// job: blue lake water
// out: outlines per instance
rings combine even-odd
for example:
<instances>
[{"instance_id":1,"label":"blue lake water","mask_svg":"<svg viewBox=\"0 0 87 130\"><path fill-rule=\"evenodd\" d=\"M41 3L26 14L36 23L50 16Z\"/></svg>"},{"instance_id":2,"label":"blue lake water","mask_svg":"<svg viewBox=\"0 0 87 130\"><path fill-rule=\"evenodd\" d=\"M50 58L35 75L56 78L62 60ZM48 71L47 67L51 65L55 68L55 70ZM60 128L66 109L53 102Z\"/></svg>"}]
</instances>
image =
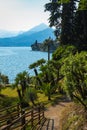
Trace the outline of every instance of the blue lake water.
<instances>
[{"instance_id":1,"label":"blue lake water","mask_svg":"<svg viewBox=\"0 0 87 130\"><path fill-rule=\"evenodd\" d=\"M30 64L31 64L42 58L46 59L47 61L48 56L47 52L32 51L30 47L0 47L0 71L1 73L6 75L8 76L11 83L15 81L14 80L17 74L24 71L24 70L28 71L30 75L34 75L34 74L33 70L29 70L29 68L28 68Z\"/></svg>"}]
</instances>

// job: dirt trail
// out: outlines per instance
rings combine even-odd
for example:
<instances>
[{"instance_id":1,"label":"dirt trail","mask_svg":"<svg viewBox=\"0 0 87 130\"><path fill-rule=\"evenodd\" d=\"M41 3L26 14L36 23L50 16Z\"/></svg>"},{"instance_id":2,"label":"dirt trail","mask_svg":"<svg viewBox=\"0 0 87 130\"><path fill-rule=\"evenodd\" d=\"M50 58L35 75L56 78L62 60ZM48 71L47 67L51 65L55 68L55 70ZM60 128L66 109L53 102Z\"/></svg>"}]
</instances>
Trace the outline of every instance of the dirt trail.
<instances>
[{"instance_id":1,"label":"dirt trail","mask_svg":"<svg viewBox=\"0 0 87 130\"><path fill-rule=\"evenodd\" d=\"M54 119L54 130L61 130L60 124L60 120L62 115L60 115L64 113L62 113L65 108L71 104L71 102L60 102L56 105L52 106L48 108L47 109L45 112L45 116L48 118Z\"/></svg>"}]
</instances>

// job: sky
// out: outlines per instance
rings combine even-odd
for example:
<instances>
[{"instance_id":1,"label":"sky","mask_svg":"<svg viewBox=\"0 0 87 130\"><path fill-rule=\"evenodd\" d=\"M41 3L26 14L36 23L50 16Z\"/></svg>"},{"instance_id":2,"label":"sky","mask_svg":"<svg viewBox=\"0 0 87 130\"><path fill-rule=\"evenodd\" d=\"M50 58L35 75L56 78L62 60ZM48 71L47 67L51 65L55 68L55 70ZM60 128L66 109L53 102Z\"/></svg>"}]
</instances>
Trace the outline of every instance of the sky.
<instances>
[{"instance_id":1,"label":"sky","mask_svg":"<svg viewBox=\"0 0 87 130\"><path fill-rule=\"evenodd\" d=\"M0 0L0 30L17 31L25 31L30 29L35 26L41 24L39 23L43 23L48 24L49 12L44 12L45 8L44 7L45 4L49 2L49 0Z\"/></svg>"}]
</instances>

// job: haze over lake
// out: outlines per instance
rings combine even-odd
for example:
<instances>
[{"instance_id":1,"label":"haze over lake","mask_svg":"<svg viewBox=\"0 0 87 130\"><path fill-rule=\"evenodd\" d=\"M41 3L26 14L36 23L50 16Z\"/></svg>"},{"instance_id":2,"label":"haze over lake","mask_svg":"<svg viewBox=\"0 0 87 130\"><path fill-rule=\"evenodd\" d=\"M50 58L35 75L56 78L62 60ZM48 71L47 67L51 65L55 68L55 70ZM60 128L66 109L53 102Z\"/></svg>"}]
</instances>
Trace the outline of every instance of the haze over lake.
<instances>
[{"instance_id":1,"label":"haze over lake","mask_svg":"<svg viewBox=\"0 0 87 130\"><path fill-rule=\"evenodd\" d=\"M47 52L32 51L31 48L32 47L0 47L0 71L1 73L6 75L8 76L11 83L15 81L14 80L17 74L24 71L25 70L29 72L31 74L29 75L34 75L34 74L33 70L29 70L29 68L28 68L30 64L31 64L42 58L46 59L47 61L48 56Z\"/></svg>"}]
</instances>

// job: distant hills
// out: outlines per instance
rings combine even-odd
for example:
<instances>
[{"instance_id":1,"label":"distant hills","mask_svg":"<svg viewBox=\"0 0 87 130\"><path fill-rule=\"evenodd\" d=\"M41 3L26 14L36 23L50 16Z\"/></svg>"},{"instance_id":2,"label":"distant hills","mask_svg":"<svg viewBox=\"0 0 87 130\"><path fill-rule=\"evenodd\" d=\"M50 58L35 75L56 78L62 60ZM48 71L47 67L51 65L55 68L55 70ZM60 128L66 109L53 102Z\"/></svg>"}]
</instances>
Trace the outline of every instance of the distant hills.
<instances>
[{"instance_id":1,"label":"distant hills","mask_svg":"<svg viewBox=\"0 0 87 130\"><path fill-rule=\"evenodd\" d=\"M0 38L0 46L6 47L9 46L31 46L36 40L40 43L44 41L46 39L50 37L53 39L55 39L54 32L53 34L54 30L53 29L48 27L48 26L43 23L39 25L34 27L35 28L33 28L29 30L28 31L13 35L12 37L10 33L10 35L8 38L6 35L6 38Z\"/></svg>"},{"instance_id":2,"label":"distant hills","mask_svg":"<svg viewBox=\"0 0 87 130\"><path fill-rule=\"evenodd\" d=\"M18 35L24 33L22 31L18 32L19 31L10 31L4 30L0 30L0 38L9 38L14 37Z\"/></svg>"}]
</instances>

